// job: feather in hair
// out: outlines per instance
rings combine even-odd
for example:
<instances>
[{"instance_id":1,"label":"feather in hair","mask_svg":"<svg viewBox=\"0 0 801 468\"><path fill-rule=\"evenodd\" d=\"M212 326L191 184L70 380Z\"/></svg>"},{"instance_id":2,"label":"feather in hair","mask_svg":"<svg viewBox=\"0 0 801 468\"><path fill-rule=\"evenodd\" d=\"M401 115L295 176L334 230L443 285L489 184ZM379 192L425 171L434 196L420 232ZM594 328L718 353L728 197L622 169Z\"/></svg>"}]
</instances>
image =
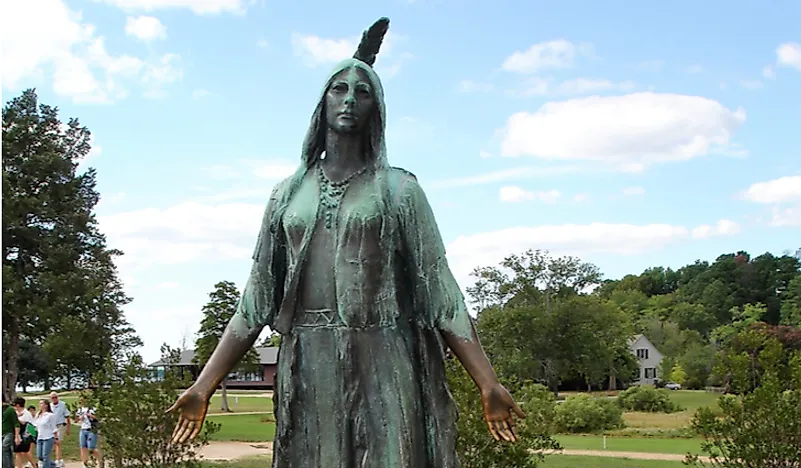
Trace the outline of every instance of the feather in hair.
<instances>
[{"instance_id":1,"label":"feather in hair","mask_svg":"<svg viewBox=\"0 0 801 468\"><path fill-rule=\"evenodd\" d=\"M367 64L372 67L375 61L384 37L388 30L389 24L389 19L384 16L375 22L370 28L364 31L356 52L353 57Z\"/></svg>"}]
</instances>

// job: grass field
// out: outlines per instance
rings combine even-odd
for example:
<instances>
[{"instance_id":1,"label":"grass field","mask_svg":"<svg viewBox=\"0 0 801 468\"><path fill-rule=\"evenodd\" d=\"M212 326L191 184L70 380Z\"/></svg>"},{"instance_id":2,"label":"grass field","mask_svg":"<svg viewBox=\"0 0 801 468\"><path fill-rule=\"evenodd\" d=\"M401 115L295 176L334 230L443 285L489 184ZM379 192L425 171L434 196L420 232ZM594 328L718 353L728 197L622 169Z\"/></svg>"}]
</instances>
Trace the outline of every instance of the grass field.
<instances>
[{"instance_id":1,"label":"grass field","mask_svg":"<svg viewBox=\"0 0 801 468\"><path fill-rule=\"evenodd\" d=\"M665 438L607 437L606 451L619 451L674 454L685 454L689 452L695 454L700 454L701 439ZM561 443L564 449L591 450L603 450L603 437L596 435L558 435L553 437Z\"/></svg>"},{"instance_id":2,"label":"grass field","mask_svg":"<svg viewBox=\"0 0 801 468\"><path fill-rule=\"evenodd\" d=\"M539 466L542 468L678 468L684 465L678 461L668 461L638 460L617 458L601 457L579 456L551 455L546 458L544 463ZM266 456L261 456L236 461L224 462L208 462L204 463L204 468L262 468L269 465L270 457Z\"/></svg>"}]
</instances>

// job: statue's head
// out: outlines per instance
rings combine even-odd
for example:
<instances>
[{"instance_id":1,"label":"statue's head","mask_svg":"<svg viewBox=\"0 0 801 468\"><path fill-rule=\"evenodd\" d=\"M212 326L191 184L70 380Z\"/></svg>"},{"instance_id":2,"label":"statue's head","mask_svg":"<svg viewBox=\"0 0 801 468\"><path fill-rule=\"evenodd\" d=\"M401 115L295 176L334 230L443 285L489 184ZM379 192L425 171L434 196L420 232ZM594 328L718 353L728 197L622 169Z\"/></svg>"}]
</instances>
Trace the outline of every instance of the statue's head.
<instances>
[{"instance_id":1,"label":"statue's head","mask_svg":"<svg viewBox=\"0 0 801 468\"><path fill-rule=\"evenodd\" d=\"M304 143L303 156L306 166L310 166L324 151L326 135L328 130L345 135L361 135L365 142L364 146L367 158L380 165L385 163L385 154L384 135L386 116L383 87L378 76L372 67L389 23L386 18L381 18L364 33L356 53L353 57L340 62L332 71L327 80L311 120L311 124Z\"/></svg>"}]
</instances>

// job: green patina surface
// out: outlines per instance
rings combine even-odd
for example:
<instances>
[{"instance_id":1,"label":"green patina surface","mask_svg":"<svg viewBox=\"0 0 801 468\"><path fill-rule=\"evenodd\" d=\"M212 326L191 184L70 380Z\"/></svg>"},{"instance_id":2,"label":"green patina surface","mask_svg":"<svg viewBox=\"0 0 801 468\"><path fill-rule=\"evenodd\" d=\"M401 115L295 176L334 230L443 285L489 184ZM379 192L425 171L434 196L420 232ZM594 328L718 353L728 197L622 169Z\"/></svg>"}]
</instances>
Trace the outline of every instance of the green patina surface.
<instances>
[{"instance_id":1,"label":"green patina surface","mask_svg":"<svg viewBox=\"0 0 801 468\"><path fill-rule=\"evenodd\" d=\"M412 173L388 166L384 141L385 106L381 82L370 66L352 58L338 65L327 80L320 103L335 76L354 68L363 69L373 89L380 125L370 128L372 158L366 171L355 177L339 195L318 172L319 148L314 144L323 126L322 103L313 116L298 171L275 188L268 205L254 255L254 265L231 328L241 339L267 326L282 334L275 392L276 429L273 468L374 468L457 468L455 410L445 378L442 331L470 341L473 327L462 294L448 266L444 247L433 213L422 189ZM335 303L333 313L321 320L309 321L300 291L310 287L331 288ZM325 223L325 213L334 206L336 223Z\"/></svg>"}]
</instances>

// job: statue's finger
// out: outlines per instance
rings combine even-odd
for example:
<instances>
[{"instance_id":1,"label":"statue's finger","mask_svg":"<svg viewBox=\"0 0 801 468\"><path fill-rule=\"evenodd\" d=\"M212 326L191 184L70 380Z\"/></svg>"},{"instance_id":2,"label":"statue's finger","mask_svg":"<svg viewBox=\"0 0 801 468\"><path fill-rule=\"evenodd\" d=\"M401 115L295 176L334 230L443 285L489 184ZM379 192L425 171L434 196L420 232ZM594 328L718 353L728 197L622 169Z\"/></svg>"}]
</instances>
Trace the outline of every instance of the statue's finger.
<instances>
[{"instance_id":1,"label":"statue's finger","mask_svg":"<svg viewBox=\"0 0 801 468\"><path fill-rule=\"evenodd\" d=\"M202 429L203 425L202 421L201 421L197 423L189 436L188 440L191 441L195 439L198 436Z\"/></svg>"},{"instance_id":2,"label":"statue's finger","mask_svg":"<svg viewBox=\"0 0 801 468\"><path fill-rule=\"evenodd\" d=\"M193 421L188 421L186 428L182 433L181 438L179 442L182 444L186 442L194 428L196 423Z\"/></svg>"},{"instance_id":3,"label":"statue's finger","mask_svg":"<svg viewBox=\"0 0 801 468\"><path fill-rule=\"evenodd\" d=\"M512 411L520 418L525 418L526 416L522 409L516 404L518 403L514 403L512 407Z\"/></svg>"},{"instance_id":4,"label":"statue's finger","mask_svg":"<svg viewBox=\"0 0 801 468\"><path fill-rule=\"evenodd\" d=\"M500 432L503 438L508 442L513 442L514 440L510 429L506 421L500 421L498 424L500 428Z\"/></svg>"},{"instance_id":5,"label":"statue's finger","mask_svg":"<svg viewBox=\"0 0 801 468\"><path fill-rule=\"evenodd\" d=\"M182 423L180 427L180 429L177 435L176 436L176 443L181 444L184 442L185 436L187 433L192 422L187 419L185 419Z\"/></svg>"},{"instance_id":6,"label":"statue's finger","mask_svg":"<svg viewBox=\"0 0 801 468\"><path fill-rule=\"evenodd\" d=\"M509 424L510 430L513 436L515 441L519 440L519 438L514 421L511 417L509 421Z\"/></svg>"},{"instance_id":7,"label":"statue's finger","mask_svg":"<svg viewBox=\"0 0 801 468\"><path fill-rule=\"evenodd\" d=\"M500 436L497 431L493 423L492 422L488 422L488 427L490 432L497 442L498 441L500 440Z\"/></svg>"},{"instance_id":8,"label":"statue's finger","mask_svg":"<svg viewBox=\"0 0 801 468\"><path fill-rule=\"evenodd\" d=\"M177 442L177 436L179 433L184 422L185 418L182 416L180 416L176 424L172 433L171 441L174 443Z\"/></svg>"}]
</instances>

